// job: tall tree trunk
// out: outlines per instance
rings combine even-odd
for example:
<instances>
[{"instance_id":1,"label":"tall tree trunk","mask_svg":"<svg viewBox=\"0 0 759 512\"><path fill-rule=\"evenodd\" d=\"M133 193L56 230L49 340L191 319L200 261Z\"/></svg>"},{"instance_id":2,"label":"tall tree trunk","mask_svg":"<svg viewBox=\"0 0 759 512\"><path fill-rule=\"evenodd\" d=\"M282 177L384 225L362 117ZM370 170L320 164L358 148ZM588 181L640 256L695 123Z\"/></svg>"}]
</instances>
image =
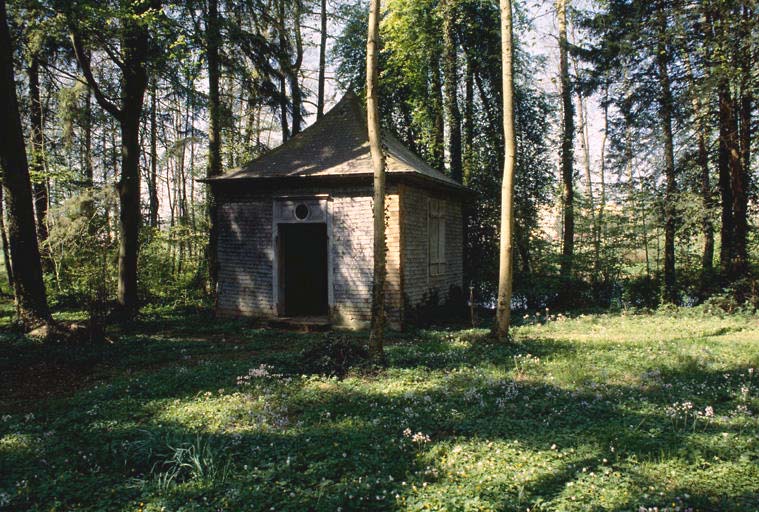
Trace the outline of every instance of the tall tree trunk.
<instances>
[{"instance_id":1,"label":"tall tree trunk","mask_svg":"<svg viewBox=\"0 0 759 512\"><path fill-rule=\"evenodd\" d=\"M121 65L122 75L121 104L118 108L102 93L92 72L89 55L84 49L80 35L75 29L71 36L77 60L99 104L119 122L121 138L121 175L117 187L120 205L119 220L120 235L119 244L119 270L117 299L125 320L134 317L138 310L137 267L139 247L140 209L140 146L139 142L140 124L144 97L148 82L146 66L149 55L149 33L140 18L151 9L160 9L160 0L133 4L134 11L124 16L121 21L123 25Z\"/></svg>"},{"instance_id":2,"label":"tall tree trunk","mask_svg":"<svg viewBox=\"0 0 759 512\"><path fill-rule=\"evenodd\" d=\"M325 92L326 55L327 41L327 0L321 0L320 25L319 67L318 78L317 113L317 119L319 119L324 115Z\"/></svg>"},{"instance_id":3,"label":"tall tree trunk","mask_svg":"<svg viewBox=\"0 0 759 512\"><path fill-rule=\"evenodd\" d=\"M464 140L463 171L463 184L468 185L474 164L473 160L474 156L474 75L471 59L467 54L466 64L465 87L465 103L463 124Z\"/></svg>"},{"instance_id":4,"label":"tall tree trunk","mask_svg":"<svg viewBox=\"0 0 759 512\"><path fill-rule=\"evenodd\" d=\"M93 187L94 183L94 175L92 147L92 128L93 124L92 115L92 96L89 84L86 89L84 116L84 167L84 183L85 187Z\"/></svg>"},{"instance_id":5,"label":"tall tree trunk","mask_svg":"<svg viewBox=\"0 0 759 512\"><path fill-rule=\"evenodd\" d=\"M222 175L221 138L221 110L219 86L221 72L219 59L220 35L218 7L218 0L208 0L208 18L206 26L209 91L209 143L207 177L213 177ZM209 276L210 291L215 295L218 281L218 260L217 253L219 233L218 220L218 206L210 187L207 191L207 198L209 225L209 240L206 254Z\"/></svg>"},{"instance_id":6,"label":"tall tree trunk","mask_svg":"<svg viewBox=\"0 0 759 512\"><path fill-rule=\"evenodd\" d=\"M279 37L279 43L278 56L280 71L280 96L279 100L280 106L280 117L282 133L282 143L286 142L290 136L290 131L288 125L288 110L287 87L287 82L291 74L290 47L286 32L285 5L286 0L275 0L277 5L277 30Z\"/></svg>"},{"instance_id":7,"label":"tall tree trunk","mask_svg":"<svg viewBox=\"0 0 759 512\"><path fill-rule=\"evenodd\" d=\"M756 22L753 18L752 8L744 4L738 14L741 16L741 39L735 50L736 54L737 68L741 70L739 81L739 90L734 108L738 123L737 143L735 149L731 153L731 166L733 193L733 205L735 225L733 276L738 277L744 276L749 269L747 245L748 225L748 198L750 187L750 162L751 122L753 103L753 94L751 80L752 69L756 67L752 57L751 28Z\"/></svg>"},{"instance_id":8,"label":"tall tree trunk","mask_svg":"<svg viewBox=\"0 0 759 512\"><path fill-rule=\"evenodd\" d=\"M677 299L676 287L675 258L676 207L675 203L676 189L676 174L674 158L674 145L672 127L673 103L669 73L669 53L666 40L666 21L664 7L660 5L658 14L659 20L659 27L657 55L657 66L660 89L660 118L664 147L664 159L666 183L665 202L665 254L663 300L668 303L676 303Z\"/></svg>"},{"instance_id":9,"label":"tall tree trunk","mask_svg":"<svg viewBox=\"0 0 759 512\"><path fill-rule=\"evenodd\" d=\"M556 4L559 35L560 67L560 91L562 99L562 135L561 154L563 222L562 257L560 273L563 279L569 279L572 274L574 251L574 174L573 168L574 150L574 111L568 65L567 18L567 0L557 0Z\"/></svg>"},{"instance_id":10,"label":"tall tree trunk","mask_svg":"<svg viewBox=\"0 0 759 512\"><path fill-rule=\"evenodd\" d=\"M731 273L734 256L734 234L733 195L731 181L731 148L735 146L733 139L735 138L735 119L728 81L723 77L718 85L719 121L718 177L721 200L721 233L720 266L721 273L726 277Z\"/></svg>"},{"instance_id":11,"label":"tall tree trunk","mask_svg":"<svg viewBox=\"0 0 759 512\"><path fill-rule=\"evenodd\" d=\"M30 107L30 136L29 145L31 153L29 164L29 171L33 181L33 191L37 225L37 235L41 246L47 240L48 232L47 227L48 193L44 176L43 117L39 73L40 64L39 55L34 55L28 68Z\"/></svg>"},{"instance_id":12,"label":"tall tree trunk","mask_svg":"<svg viewBox=\"0 0 759 512\"><path fill-rule=\"evenodd\" d=\"M445 98L444 103L449 132L447 150L450 161L450 176L460 184L462 181L461 115L458 103L458 59L455 33L456 17L456 11L455 0L443 0L443 48L444 88Z\"/></svg>"},{"instance_id":13,"label":"tall tree trunk","mask_svg":"<svg viewBox=\"0 0 759 512\"><path fill-rule=\"evenodd\" d=\"M510 325L513 282L513 257L514 205L513 198L516 163L516 141L514 111L513 65L512 20L512 11L511 0L500 0L501 38L502 43L503 127L505 154L501 195L501 232L499 256L499 281L497 302L495 334L499 340L507 340Z\"/></svg>"},{"instance_id":14,"label":"tall tree trunk","mask_svg":"<svg viewBox=\"0 0 759 512\"><path fill-rule=\"evenodd\" d=\"M14 290L14 281L8 244L7 229L6 229L4 201L3 194L3 186L0 186L0 237L2 244L2 248L4 264L7 279L11 290ZM5 174L5 169L0 168L3 177Z\"/></svg>"},{"instance_id":15,"label":"tall tree trunk","mask_svg":"<svg viewBox=\"0 0 759 512\"><path fill-rule=\"evenodd\" d=\"M18 105L13 64L13 50L7 22L6 1L2 0L0 4L0 103L5 106L5 114L0 126L0 161L5 172L3 181L9 214L8 219L8 234L15 294L20 320L26 328L31 328L43 323L48 323L51 319L47 303L37 238L32 199L32 192L23 131Z\"/></svg>"},{"instance_id":16,"label":"tall tree trunk","mask_svg":"<svg viewBox=\"0 0 759 512\"><path fill-rule=\"evenodd\" d=\"M304 56L303 42L301 32L301 18L302 0L293 0L293 7L295 43L295 60L293 64L289 66L289 78L293 109L292 116L292 136L300 133L302 129L303 118L302 114L303 108L303 94L299 78Z\"/></svg>"},{"instance_id":17,"label":"tall tree trunk","mask_svg":"<svg viewBox=\"0 0 759 512\"><path fill-rule=\"evenodd\" d=\"M151 228L158 228L158 220L159 198L157 188L157 170L158 164L157 141L157 94L155 81L153 81L151 93L150 133L150 170L148 183L149 199L149 224Z\"/></svg>"},{"instance_id":18,"label":"tall tree trunk","mask_svg":"<svg viewBox=\"0 0 759 512\"><path fill-rule=\"evenodd\" d=\"M379 26L381 4L381 0L371 0L368 26L366 84L367 119L369 140L374 173L373 219L374 249L371 328L370 339L370 353L375 360L384 360L385 294L386 267L385 204L385 158L382 146L379 112L378 79Z\"/></svg>"},{"instance_id":19,"label":"tall tree trunk","mask_svg":"<svg viewBox=\"0 0 759 512\"><path fill-rule=\"evenodd\" d=\"M704 242L702 256L702 273L701 278L702 288L706 287L710 281L713 271L714 245L714 229L711 219L711 211L713 204L710 177L708 146L707 110L697 88L696 78L693 68L690 54L686 54L683 58L688 76L691 101L695 119L695 125L697 140L697 159L699 168L701 200L703 209L703 214L701 223Z\"/></svg>"},{"instance_id":20,"label":"tall tree trunk","mask_svg":"<svg viewBox=\"0 0 759 512\"><path fill-rule=\"evenodd\" d=\"M431 103L433 111L433 136L432 163L433 167L441 171L444 171L445 161L445 134L443 108L443 88L440 73L440 55L436 49L432 49L430 65L431 78L430 82L431 88L430 92L432 100Z\"/></svg>"}]
</instances>

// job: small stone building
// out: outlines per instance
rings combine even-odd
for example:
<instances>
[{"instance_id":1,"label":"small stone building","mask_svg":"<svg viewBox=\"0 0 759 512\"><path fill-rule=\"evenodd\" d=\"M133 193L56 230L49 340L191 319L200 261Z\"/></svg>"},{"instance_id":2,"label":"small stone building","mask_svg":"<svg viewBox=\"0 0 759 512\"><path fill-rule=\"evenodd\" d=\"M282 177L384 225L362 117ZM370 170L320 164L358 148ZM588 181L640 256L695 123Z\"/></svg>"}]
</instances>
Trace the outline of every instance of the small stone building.
<instances>
[{"instance_id":1,"label":"small stone building","mask_svg":"<svg viewBox=\"0 0 759 512\"><path fill-rule=\"evenodd\" d=\"M370 319L373 267L372 168L365 115L358 97L349 93L316 123L277 148L241 168L208 180L217 205L219 278L217 312L223 316L245 316L269 319L317 318L336 325L363 327ZM387 211L387 318L391 327L402 328L405 313L431 300L445 302L451 290L461 290L463 283L463 206L469 192L458 183L433 168L385 132Z\"/></svg>"}]
</instances>

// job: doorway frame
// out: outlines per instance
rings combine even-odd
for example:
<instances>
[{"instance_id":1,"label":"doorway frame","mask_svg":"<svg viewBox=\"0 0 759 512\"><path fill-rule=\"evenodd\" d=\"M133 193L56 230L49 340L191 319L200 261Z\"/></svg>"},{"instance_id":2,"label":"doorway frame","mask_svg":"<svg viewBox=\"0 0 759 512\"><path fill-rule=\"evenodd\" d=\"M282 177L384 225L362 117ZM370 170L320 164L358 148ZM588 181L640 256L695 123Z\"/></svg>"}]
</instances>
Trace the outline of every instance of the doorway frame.
<instances>
[{"instance_id":1,"label":"doorway frame","mask_svg":"<svg viewBox=\"0 0 759 512\"><path fill-rule=\"evenodd\" d=\"M273 251L272 266L272 283L274 314L278 317L285 317L285 298L283 273L284 269L280 263L281 259L281 240L279 234L279 224L326 224L327 248L327 287L328 315L331 319L334 308L334 270L332 205L332 198L327 194L312 194L310 195L290 195L274 197L272 204L272 247ZM295 214L295 208L304 203L309 209L309 216L304 219L298 219Z\"/></svg>"}]
</instances>

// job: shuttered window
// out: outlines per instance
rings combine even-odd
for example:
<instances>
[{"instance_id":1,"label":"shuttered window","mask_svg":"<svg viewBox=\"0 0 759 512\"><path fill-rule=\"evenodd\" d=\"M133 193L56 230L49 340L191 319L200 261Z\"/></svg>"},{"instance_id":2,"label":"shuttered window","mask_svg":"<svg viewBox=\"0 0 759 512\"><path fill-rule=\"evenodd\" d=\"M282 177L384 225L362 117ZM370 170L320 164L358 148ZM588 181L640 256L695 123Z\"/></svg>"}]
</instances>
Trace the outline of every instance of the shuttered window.
<instances>
[{"instance_id":1,"label":"shuttered window","mask_svg":"<svg viewBox=\"0 0 759 512\"><path fill-rule=\"evenodd\" d=\"M436 276L444 274L446 269L445 246L445 202L435 199L430 199L428 205L429 260L429 272L431 276Z\"/></svg>"}]
</instances>

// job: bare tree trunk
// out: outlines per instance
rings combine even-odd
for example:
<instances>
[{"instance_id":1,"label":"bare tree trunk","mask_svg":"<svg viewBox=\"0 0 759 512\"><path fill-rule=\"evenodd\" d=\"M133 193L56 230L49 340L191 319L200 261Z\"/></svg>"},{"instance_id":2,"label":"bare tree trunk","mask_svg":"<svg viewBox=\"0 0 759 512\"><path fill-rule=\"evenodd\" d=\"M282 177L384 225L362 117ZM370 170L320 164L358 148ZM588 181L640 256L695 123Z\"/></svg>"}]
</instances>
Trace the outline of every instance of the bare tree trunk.
<instances>
[{"instance_id":1,"label":"bare tree trunk","mask_svg":"<svg viewBox=\"0 0 759 512\"><path fill-rule=\"evenodd\" d=\"M94 184L94 175L92 149L92 103L91 98L92 96L90 87L87 85L84 116L84 144L85 148L84 163L84 183L86 187L92 187Z\"/></svg>"},{"instance_id":2,"label":"bare tree trunk","mask_svg":"<svg viewBox=\"0 0 759 512\"><path fill-rule=\"evenodd\" d=\"M495 333L498 339L503 341L507 339L510 325L513 282L513 253L514 207L513 203L514 177L516 166L516 141L514 111L512 26L512 11L511 0L500 0L501 23L503 90L503 127L505 152L503 177L501 193L501 233L499 259L499 281L496 316L496 326Z\"/></svg>"},{"instance_id":3,"label":"bare tree trunk","mask_svg":"<svg viewBox=\"0 0 759 512\"><path fill-rule=\"evenodd\" d=\"M150 133L150 171L148 183L149 199L149 226L154 229L158 227L158 218L159 200L157 188L157 166L158 162L157 145L157 94L155 81L153 81L151 93Z\"/></svg>"},{"instance_id":4,"label":"bare tree trunk","mask_svg":"<svg viewBox=\"0 0 759 512\"><path fill-rule=\"evenodd\" d=\"M368 27L367 52L367 95L366 93L368 133L374 172L373 225L374 241L374 249L371 330L370 337L370 350L372 358L378 360L384 360L385 294L386 267L385 204L385 158L382 146L379 112L378 82L379 22L380 18L381 0L371 0Z\"/></svg>"},{"instance_id":5,"label":"bare tree trunk","mask_svg":"<svg viewBox=\"0 0 759 512\"><path fill-rule=\"evenodd\" d=\"M458 182L462 183L461 115L458 103L458 59L455 35L456 9L453 3L456 0L443 0L443 63L445 84L444 89L445 95L444 104L448 127L448 139L447 150L450 161L449 169L451 177Z\"/></svg>"},{"instance_id":6,"label":"bare tree trunk","mask_svg":"<svg viewBox=\"0 0 759 512\"><path fill-rule=\"evenodd\" d=\"M29 146L31 151L29 166L30 175L34 178L33 185L34 204L37 223L37 235L41 246L46 241L48 234L47 226L48 194L44 176L43 117L39 75L40 62L39 55L34 55L28 69L30 109L30 142Z\"/></svg>"},{"instance_id":7,"label":"bare tree trunk","mask_svg":"<svg viewBox=\"0 0 759 512\"><path fill-rule=\"evenodd\" d=\"M735 145L733 141L735 137L735 117L732 109L733 105L730 95L729 85L726 78L722 78L718 86L719 110L719 133L718 172L719 188L721 196L721 234L720 265L721 273L726 277L731 274L734 255L734 237L733 194L731 182L731 150Z\"/></svg>"},{"instance_id":8,"label":"bare tree trunk","mask_svg":"<svg viewBox=\"0 0 759 512\"><path fill-rule=\"evenodd\" d=\"M665 255L663 300L668 303L676 303L677 299L676 287L675 258L676 208L675 202L676 188L676 174L674 158L674 145L672 129L673 101L668 67L670 58L666 40L666 21L664 7L660 4L659 11L659 27L657 55L657 63L658 77L660 88L660 119L664 145L664 159L666 183L665 202Z\"/></svg>"},{"instance_id":9,"label":"bare tree trunk","mask_svg":"<svg viewBox=\"0 0 759 512\"><path fill-rule=\"evenodd\" d=\"M2 0L0 4L0 103L5 106L5 114L0 126L0 161L4 170L3 184L9 212L8 223L8 234L15 294L20 320L28 330L42 323L49 323L51 318L47 303L37 238L32 199L32 192L22 126L18 106L13 65L13 50L7 22L6 1Z\"/></svg>"},{"instance_id":10,"label":"bare tree trunk","mask_svg":"<svg viewBox=\"0 0 759 512\"><path fill-rule=\"evenodd\" d=\"M302 117L303 106L302 89L300 85L299 76L303 62L304 54L303 42L301 32L301 4L302 0L293 0L293 7L295 43L295 62L289 66L289 77L293 111L292 114L292 136L300 133L302 129L303 115Z\"/></svg>"},{"instance_id":11,"label":"bare tree trunk","mask_svg":"<svg viewBox=\"0 0 759 512\"><path fill-rule=\"evenodd\" d=\"M604 95L602 107L603 111L603 133L600 146L599 177L599 195L598 212L595 218L594 231L594 273L597 277L601 270L601 249L603 240L604 228L604 221L606 202L606 180L605 171L606 145L608 137L608 109L609 105L608 96L608 84L604 84Z\"/></svg>"},{"instance_id":12,"label":"bare tree trunk","mask_svg":"<svg viewBox=\"0 0 759 512\"><path fill-rule=\"evenodd\" d=\"M321 0L320 27L319 67L318 82L317 113L317 119L320 119L324 115L325 92L326 53L327 41L327 0Z\"/></svg>"},{"instance_id":13,"label":"bare tree trunk","mask_svg":"<svg viewBox=\"0 0 759 512\"><path fill-rule=\"evenodd\" d=\"M7 229L6 229L4 205L3 191L3 187L0 185L0 236L2 243L2 247L5 270L10 289L14 291L14 281L12 268L8 244ZM4 169L1 169L3 177L5 174Z\"/></svg>"},{"instance_id":14,"label":"bare tree trunk","mask_svg":"<svg viewBox=\"0 0 759 512\"><path fill-rule=\"evenodd\" d=\"M701 224L704 241L702 256L702 273L701 278L702 288L706 287L711 278L713 270L714 246L714 229L711 219L711 209L713 205L710 178L708 146L707 142L708 136L708 129L706 120L707 110L697 88L696 78L693 69L690 54L685 54L683 59L688 77L692 108L694 113L697 139L697 156L700 172L700 188L703 213Z\"/></svg>"},{"instance_id":15,"label":"bare tree trunk","mask_svg":"<svg viewBox=\"0 0 759 512\"><path fill-rule=\"evenodd\" d=\"M445 135L443 109L443 88L440 73L440 57L436 49L431 50L431 88L430 92L432 100L431 103L433 111L433 136L432 165L441 172L444 170L445 162Z\"/></svg>"},{"instance_id":16,"label":"bare tree trunk","mask_svg":"<svg viewBox=\"0 0 759 512\"><path fill-rule=\"evenodd\" d=\"M210 115L208 165L207 177L213 177L222 175L221 138L221 110L219 86L221 71L219 59L220 33L218 7L218 0L208 0L208 18L206 27L209 89L209 111ZM217 252L219 232L218 221L218 208L213 193L207 187L207 203L209 222L209 240L206 253L209 276L210 293L215 294L218 280L218 263Z\"/></svg>"},{"instance_id":17,"label":"bare tree trunk","mask_svg":"<svg viewBox=\"0 0 759 512\"><path fill-rule=\"evenodd\" d=\"M559 34L560 66L560 86L562 101L562 133L561 156L562 182L563 230L562 248L561 275L564 280L571 278L574 252L574 176L573 165L574 111L571 92L571 86L568 67L567 18L567 0L557 0L556 4Z\"/></svg>"},{"instance_id":18,"label":"bare tree trunk","mask_svg":"<svg viewBox=\"0 0 759 512\"><path fill-rule=\"evenodd\" d=\"M463 124L464 138L463 173L463 184L468 185L473 167L474 149L473 145L474 139L474 75L471 60L467 55L466 65L465 88L465 103Z\"/></svg>"}]
</instances>

